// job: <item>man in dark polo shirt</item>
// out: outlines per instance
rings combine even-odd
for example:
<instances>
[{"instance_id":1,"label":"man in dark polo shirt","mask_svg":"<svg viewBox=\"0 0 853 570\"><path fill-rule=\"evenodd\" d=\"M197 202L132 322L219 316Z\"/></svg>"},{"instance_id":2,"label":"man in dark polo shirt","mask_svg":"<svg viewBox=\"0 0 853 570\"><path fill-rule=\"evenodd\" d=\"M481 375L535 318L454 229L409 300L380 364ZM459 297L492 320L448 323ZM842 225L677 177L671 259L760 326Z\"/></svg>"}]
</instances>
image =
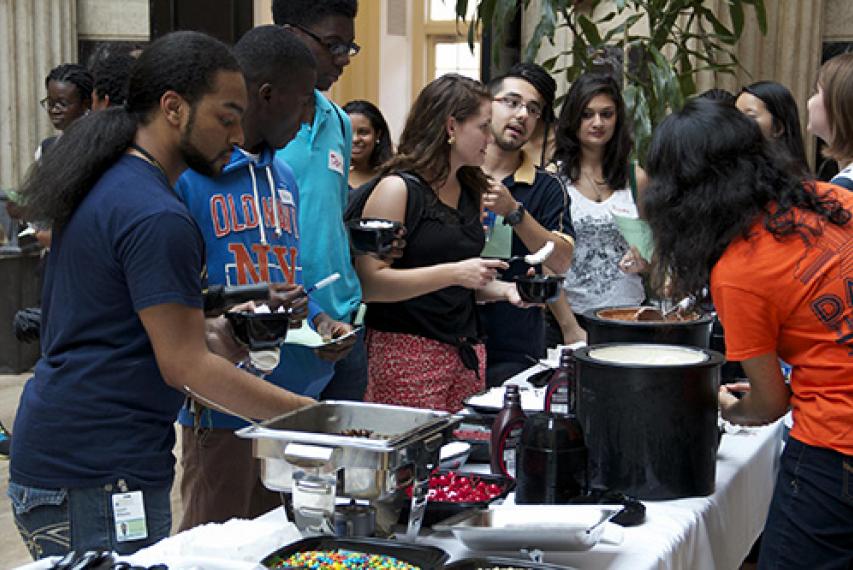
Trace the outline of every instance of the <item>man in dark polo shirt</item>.
<instances>
[{"instance_id":1,"label":"man in dark polo shirt","mask_svg":"<svg viewBox=\"0 0 853 570\"><path fill-rule=\"evenodd\" d=\"M493 97L491 126L495 140L487 147L487 156L483 169L495 182L484 198L484 206L496 215L490 234L492 239L500 241L499 234L511 228L510 252L491 253L502 257L524 255L538 250L548 241L554 242L555 247L542 270L561 275L568 269L572 258L574 233L571 223L568 195L556 177L535 166L532 159L521 149L531 136L539 120L551 113L556 87L554 80L542 67L527 62L512 67L508 73L492 81L489 85ZM541 311L520 309L503 302L480 306L480 314L487 337L487 385L495 386L531 365L531 358L544 357L545 347L544 319ZM505 281L525 273L530 267L522 261L514 261L502 277Z\"/></svg>"}]
</instances>

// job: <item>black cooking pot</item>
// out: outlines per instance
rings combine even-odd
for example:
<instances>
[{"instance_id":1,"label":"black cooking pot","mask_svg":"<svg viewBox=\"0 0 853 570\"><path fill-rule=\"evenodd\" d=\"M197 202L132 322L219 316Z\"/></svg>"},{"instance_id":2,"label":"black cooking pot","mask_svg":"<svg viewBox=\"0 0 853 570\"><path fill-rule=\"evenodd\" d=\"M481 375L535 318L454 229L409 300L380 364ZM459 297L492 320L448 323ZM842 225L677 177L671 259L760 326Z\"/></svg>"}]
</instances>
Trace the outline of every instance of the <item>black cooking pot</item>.
<instances>
[{"instance_id":1,"label":"black cooking pot","mask_svg":"<svg viewBox=\"0 0 853 570\"><path fill-rule=\"evenodd\" d=\"M574 351L578 382L578 412L589 454L589 474L591 487L610 489L643 499L671 499L712 494L714 487L717 445L718 391L723 355L710 350L690 347L650 344L612 343L585 347ZM670 360L685 358L691 362L663 364L638 363L643 357L665 354ZM640 359L624 360L625 352L632 352Z\"/></svg>"},{"instance_id":2,"label":"black cooking pot","mask_svg":"<svg viewBox=\"0 0 853 570\"><path fill-rule=\"evenodd\" d=\"M629 316L635 314L641 307L606 307L588 310L582 314L586 322L587 342L591 345L612 342L634 342L691 346L709 348L714 317L706 314L694 314L692 319L680 321L644 321L628 320Z\"/></svg>"}]
</instances>

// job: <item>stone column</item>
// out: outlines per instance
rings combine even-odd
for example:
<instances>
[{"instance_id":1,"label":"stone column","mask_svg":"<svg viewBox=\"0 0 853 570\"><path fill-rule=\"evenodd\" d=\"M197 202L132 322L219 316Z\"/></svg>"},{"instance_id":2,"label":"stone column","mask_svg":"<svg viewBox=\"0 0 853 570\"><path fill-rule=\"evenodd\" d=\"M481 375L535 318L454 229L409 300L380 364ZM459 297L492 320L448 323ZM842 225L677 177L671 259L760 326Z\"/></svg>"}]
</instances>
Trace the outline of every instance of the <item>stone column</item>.
<instances>
[{"instance_id":1,"label":"stone column","mask_svg":"<svg viewBox=\"0 0 853 570\"><path fill-rule=\"evenodd\" d=\"M77 62L77 0L0 0L0 88L0 188L16 188L33 161L34 150L40 141L54 132L45 111L39 106L38 101L46 96L44 80L50 69L61 63Z\"/></svg>"}]
</instances>

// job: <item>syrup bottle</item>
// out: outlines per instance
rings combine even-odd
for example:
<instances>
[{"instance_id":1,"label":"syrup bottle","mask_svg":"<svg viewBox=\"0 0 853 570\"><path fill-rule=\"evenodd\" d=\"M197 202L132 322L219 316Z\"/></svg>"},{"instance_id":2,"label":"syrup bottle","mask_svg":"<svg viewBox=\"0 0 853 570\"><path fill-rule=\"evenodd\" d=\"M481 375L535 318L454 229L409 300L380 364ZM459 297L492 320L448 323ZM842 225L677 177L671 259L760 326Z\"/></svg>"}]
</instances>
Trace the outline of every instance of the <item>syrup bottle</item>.
<instances>
[{"instance_id":1,"label":"syrup bottle","mask_svg":"<svg viewBox=\"0 0 853 570\"><path fill-rule=\"evenodd\" d=\"M508 476L514 478L516 470L516 457L517 447L526 417L522 409L518 385L506 385L505 390L503 407L497 416L492 426L491 435L491 473Z\"/></svg>"},{"instance_id":2,"label":"syrup bottle","mask_svg":"<svg viewBox=\"0 0 853 570\"><path fill-rule=\"evenodd\" d=\"M562 415L568 415L570 410L570 385L574 383L574 360L572 356L572 349L568 348L563 348L561 353L559 366L552 375L547 387L544 402L544 411Z\"/></svg>"}]
</instances>

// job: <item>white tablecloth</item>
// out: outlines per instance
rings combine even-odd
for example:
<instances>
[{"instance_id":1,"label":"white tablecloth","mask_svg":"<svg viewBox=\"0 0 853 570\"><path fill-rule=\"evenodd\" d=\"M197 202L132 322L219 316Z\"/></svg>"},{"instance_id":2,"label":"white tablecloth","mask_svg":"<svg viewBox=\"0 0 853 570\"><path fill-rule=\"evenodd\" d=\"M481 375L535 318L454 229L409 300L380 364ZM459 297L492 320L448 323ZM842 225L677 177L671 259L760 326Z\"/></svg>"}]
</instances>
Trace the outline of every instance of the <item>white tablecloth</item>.
<instances>
[{"instance_id":1,"label":"white tablecloth","mask_svg":"<svg viewBox=\"0 0 853 570\"><path fill-rule=\"evenodd\" d=\"M736 434L724 434L718 455L715 492L711 496L669 501L645 501L647 518L641 526L623 529L621 544L601 542L590 551L567 553L545 553L544 561L572 566L578 569L617 569L632 570L655 569L714 570L737 569L763 528L773 489L781 446L782 421L765 427L745 429ZM298 534L280 508L252 521L230 521L224 525L211 525L196 528L166 539L128 559L140 563L164 562L177 569L201 568L218 569L257 568L250 560L259 560L279 546L295 540ZM436 545L446 550L453 559L494 553L472 553L450 534L435 533L419 538L419 542ZM29 570L50 566L34 564L23 567ZM517 557L520 553L500 553Z\"/></svg>"},{"instance_id":2,"label":"white tablecloth","mask_svg":"<svg viewBox=\"0 0 853 570\"><path fill-rule=\"evenodd\" d=\"M545 553L544 561L571 566L580 569L617 569L632 570L655 569L714 570L737 569L763 528L773 490L781 446L781 421L765 427L744 429L738 433L723 435L718 455L715 492L707 497L662 501L645 501L647 520L640 526L624 529L622 542L618 545L601 542L590 551L566 553ZM453 558L481 556L485 553L470 552L451 535L436 533L421 540L439 546L449 552ZM500 553L515 556L519 553Z\"/></svg>"}]
</instances>

